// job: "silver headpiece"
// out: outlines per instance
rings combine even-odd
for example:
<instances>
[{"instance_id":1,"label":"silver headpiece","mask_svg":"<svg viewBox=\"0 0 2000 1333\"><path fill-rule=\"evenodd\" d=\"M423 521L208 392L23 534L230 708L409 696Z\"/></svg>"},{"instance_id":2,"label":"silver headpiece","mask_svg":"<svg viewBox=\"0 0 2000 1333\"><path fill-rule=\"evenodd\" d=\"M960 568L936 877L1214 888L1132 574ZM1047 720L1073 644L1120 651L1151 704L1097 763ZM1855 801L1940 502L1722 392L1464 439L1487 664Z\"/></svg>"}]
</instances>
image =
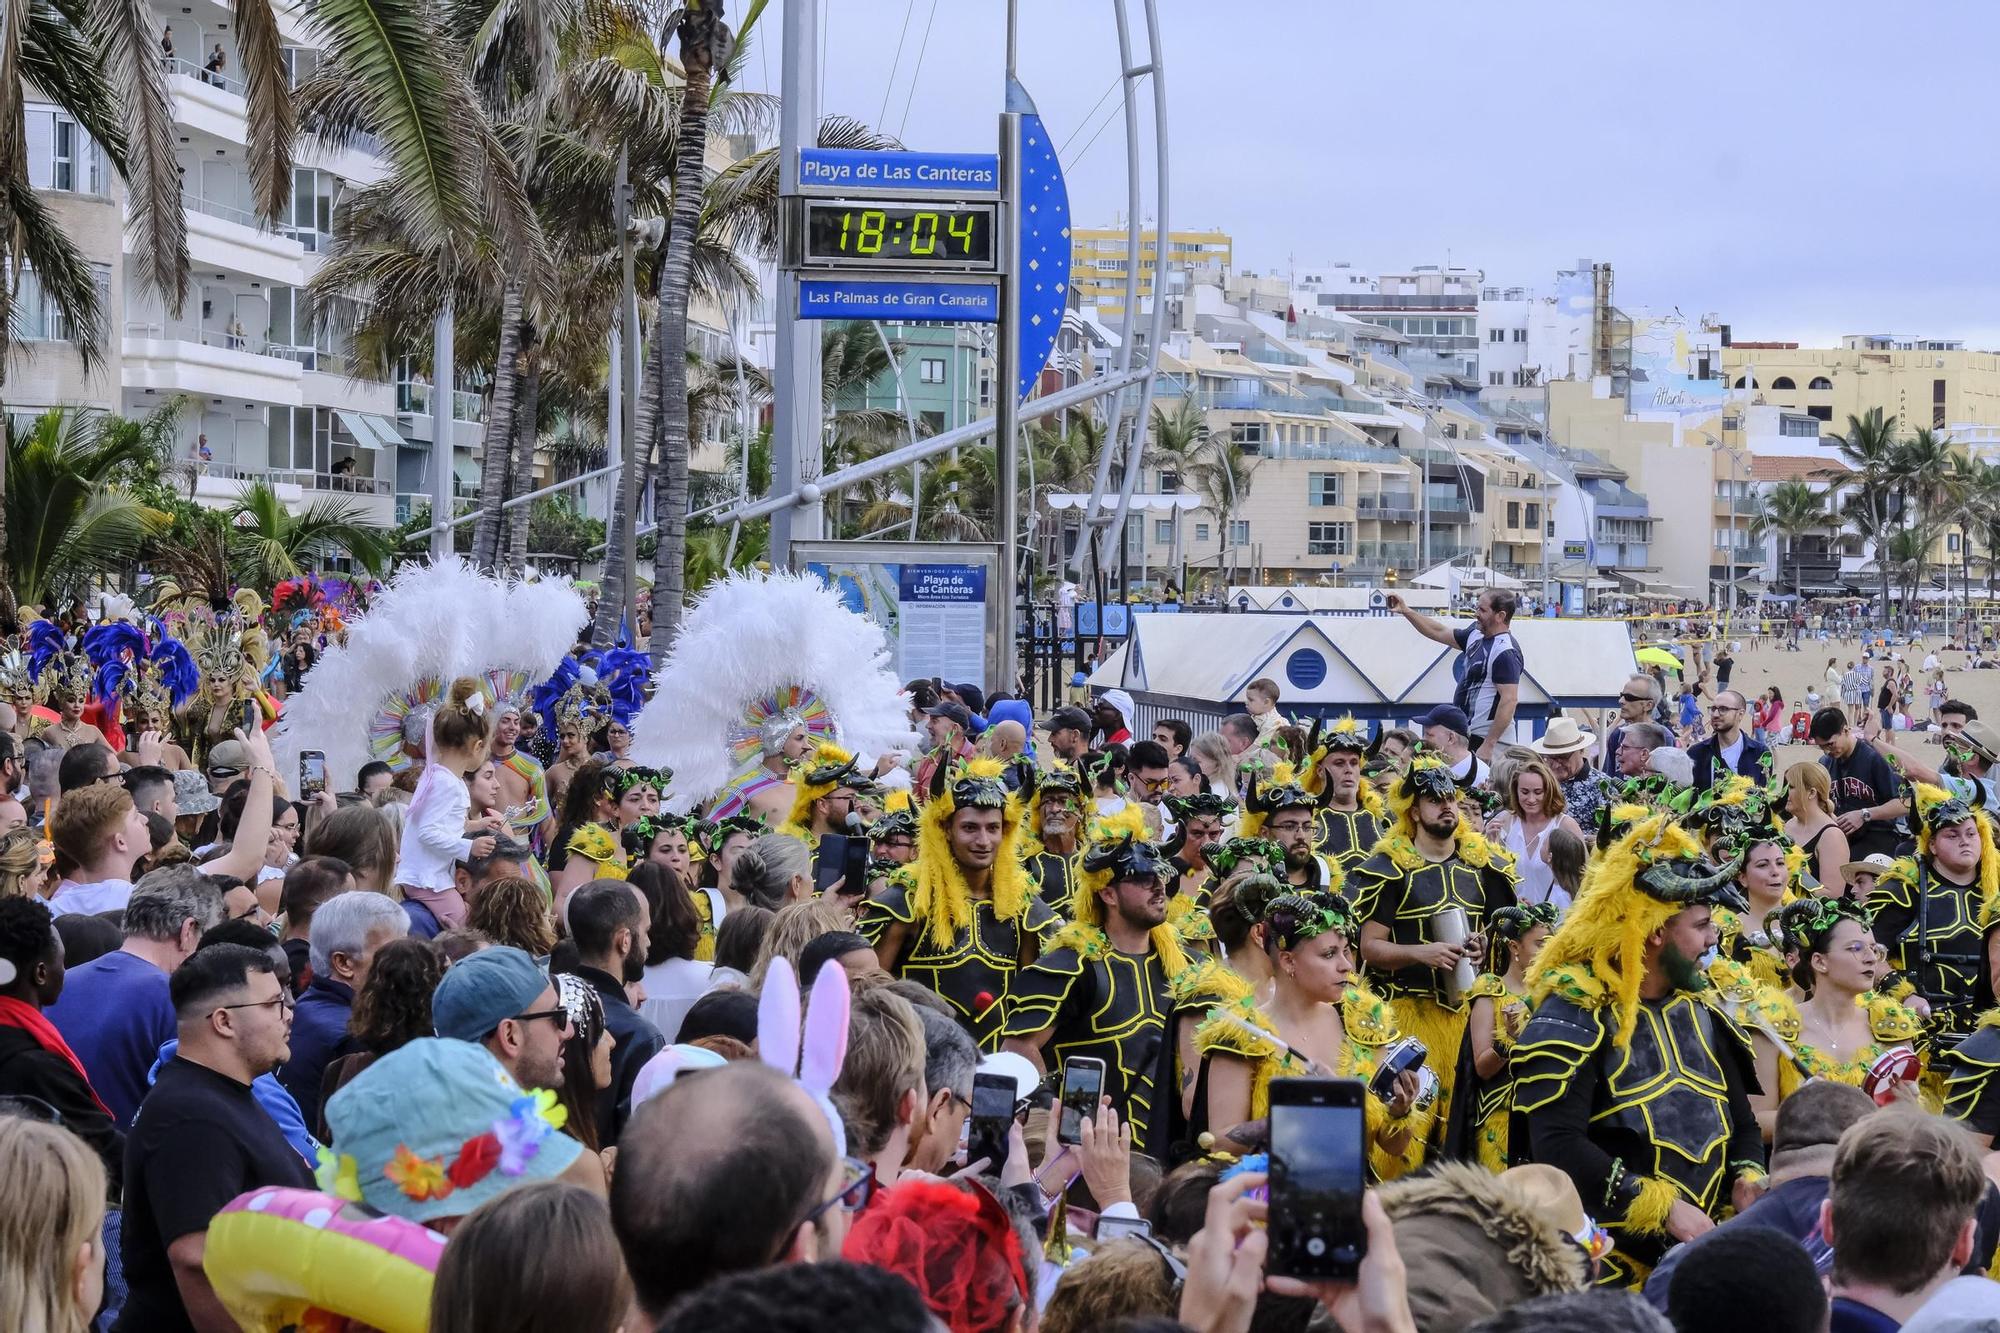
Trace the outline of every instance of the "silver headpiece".
<instances>
[{"instance_id":1,"label":"silver headpiece","mask_svg":"<svg viewBox=\"0 0 2000 1333\"><path fill-rule=\"evenodd\" d=\"M791 710L768 717L762 724L760 730L760 742L764 756L767 760L781 754L788 739L797 730L807 725L802 715Z\"/></svg>"}]
</instances>

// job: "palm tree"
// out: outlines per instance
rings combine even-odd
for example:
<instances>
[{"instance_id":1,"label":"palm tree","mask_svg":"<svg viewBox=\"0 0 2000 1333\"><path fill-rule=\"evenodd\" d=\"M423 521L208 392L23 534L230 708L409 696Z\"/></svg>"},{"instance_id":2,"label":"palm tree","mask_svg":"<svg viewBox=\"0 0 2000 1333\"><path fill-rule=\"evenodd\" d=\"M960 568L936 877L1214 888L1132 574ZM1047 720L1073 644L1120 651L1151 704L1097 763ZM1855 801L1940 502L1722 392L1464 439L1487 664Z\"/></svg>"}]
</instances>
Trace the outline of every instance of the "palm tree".
<instances>
[{"instance_id":1,"label":"palm tree","mask_svg":"<svg viewBox=\"0 0 2000 1333\"><path fill-rule=\"evenodd\" d=\"M1795 586L1798 581L1796 565L1791 559L1797 539L1827 526L1829 519L1824 496L1805 481L1794 478L1778 483L1765 498L1765 512L1761 517L1770 529L1779 533L1783 541L1780 569L1782 573L1787 563L1793 563L1791 578Z\"/></svg>"},{"instance_id":2,"label":"palm tree","mask_svg":"<svg viewBox=\"0 0 2000 1333\"><path fill-rule=\"evenodd\" d=\"M17 605L34 607L53 597L73 592L94 574L129 564L145 537L166 527L170 516L135 499L121 483L135 468L160 456L162 442L148 425L52 406L23 429L11 415L6 420L5 556Z\"/></svg>"},{"instance_id":3,"label":"palm tree","mask_svg":"<svg viewBox=\"0 0 2000 1333\"><path fill-rule=\"evenodd\" d=\"M244 583L264 587L310 572L320 561L344 552L370 573L381 573L394 553L389 530L369 522L358 502L339 499L316 500L294 515L267 482L259 480L248 485L226 511L232 528L230 544L232 563Z\"/></svg>"},{"instance_id":4,"label":"palm tree","mask_svg":"<svg viewBox=\"0 0 2000 1333\"><path fill-rule=\"evenodd\" d=\"M2000 463L1975 458L1971 463L1965 483L1959 521L1962 531L1978 534L1986 553L1988 598L1994 595L1996 574L2000 574ZM1969 553L1970 544L1970 540L1963 542ZM1967 585L1969 589L1969 562L1967 568Z\"/></svg>"},{"instance_id":5,"label":"palm tree","mask_svg":"<svg viewBox=\"0 0 2000 1333\"><path fill-rule=\"evenodd\" d=\"M1890 624L1890 575L1883 548L1890 534L1899 530L1900 498L1897 493L1897 462L1896 417L1871 407L1864 416L1849 415L1846 434L1829 436L1850 471L1825 474L1840 479L1852 487L1843 512L1859 533L1875 546L1881 582L1881 609L1883 624Z\"/></svg>"},{"instance_id":6,"label":"palm tree","mask_svg":"<svg viewBox=\"0 0 2000 1333\"><path fill-rule=\"evenodd\" d=\"M1210 435L1205 412L1193 398L1181 398L1170 413L1158 402L1152 408L1150 436L1145 463L1158 466L1185 479L1209 449ZM1172 542L1168 564L1177 576L1181 560L1181 510L1175 509L1171 515Z\"/></svg>"}]
</instances>

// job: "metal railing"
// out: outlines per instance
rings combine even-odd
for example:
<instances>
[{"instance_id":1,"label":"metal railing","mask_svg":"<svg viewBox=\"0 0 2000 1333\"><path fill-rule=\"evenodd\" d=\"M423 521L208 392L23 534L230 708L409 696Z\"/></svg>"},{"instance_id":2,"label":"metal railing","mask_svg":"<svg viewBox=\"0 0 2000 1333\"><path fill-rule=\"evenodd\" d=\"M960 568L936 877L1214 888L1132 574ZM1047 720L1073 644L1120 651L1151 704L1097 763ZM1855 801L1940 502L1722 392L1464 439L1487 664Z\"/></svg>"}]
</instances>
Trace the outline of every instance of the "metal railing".
<instances>
[{"instance_id":1,"label":"metal railing","mask_svg":"<svg viewBox=\"0 0 2000 1333\"><path fill-rule=\"evenodd\" d=\"M246 86L242 81L224 73L212 72L199 63L177 57L162 56L163 65L170 73L182 75L241 97L246 96Z\"/></svg>"},{"instance_id":2,"label":"metal railing","mask_svg":"<svg viewBox=\"0 0 2000 1333\"><path fill-rule=\"evenodd\" d=\"M196 461L190 463L197 475L240 481L299 485L301 489L355 495L385 495L391 493L392 484L389 479L306 469L281 468Z\"/></svg>"},{"instance_id":3,"label":"metal railing","mask_svg":"<svg viewBox=\"0 0 2000 1333\"><path fill-rule=\"evenodd\" d=\"M259 227L259 220L255 212L198 196L191 196L183 192L183 206L192 211L255 229Z\"/></svg>"},{"instance_id":4,"label":"metal railing","mask_svg":"<svg viewBox=\"0 0 2000 1333\"><path fill-rule=\"evenodd\" d=\"M430 415L432 385L399 380L396 385L396 411L400 414L422 417ZM480 424L484 419L484 397L476 391L454 390L453 403L454 420Z\"/></svg>"}]
</instances>

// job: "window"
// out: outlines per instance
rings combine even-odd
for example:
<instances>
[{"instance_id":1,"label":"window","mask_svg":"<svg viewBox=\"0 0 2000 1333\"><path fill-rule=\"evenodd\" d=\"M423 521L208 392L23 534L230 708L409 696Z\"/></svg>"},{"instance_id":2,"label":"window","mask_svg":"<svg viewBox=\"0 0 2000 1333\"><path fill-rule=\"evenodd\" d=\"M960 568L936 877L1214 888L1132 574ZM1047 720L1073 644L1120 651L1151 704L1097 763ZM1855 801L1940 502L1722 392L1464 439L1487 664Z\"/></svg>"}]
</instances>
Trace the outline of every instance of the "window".
<instances>
[{"instance_id":1,"label":"window","mask_svg":"<svg viewBox=\"0 0 2000 1333\"><path fill-rule=\"evenodd\" d=\"M1524 328L1517 328L1513 330L1513 336L1512 341L1516 343L1525 343L1528 339L1528 330Z\"/></svg>"},{"instance_id":2,"label":"window","mask_svg":"<svg viewBox=\"0 0 2000 1333\"><path fill-rule=\"evenodd\" d=\"M1749 379L1743 376L1739 376L1735 382L1733 387L1740 389L1748 388L1753 389L1759 387L1753 379Z\"/></svg>"},{"instance_id":3,"label":"window","mask_svg":"<svg viewBox=\"0 0 2000 1333\"><path fill-rule=\"evenodd\" d=\"M1942 429L1946 424L1946 404L1947 380L1937 379L1933 381L1932 405L1932 423L1934 429Z\"/></svg>"},{"instance_id":4,"label":"window","mask_svg":"<svg viewBox=\"0 0 2000 1333\"><path fill-rule=\"evenodd\" d=\"M1830 391L1833 387L1829 378L1823 376L1813 377L1807 388L1812 391Z\"/></svg>"},{"instance_id":5,"label":"window","mask_svg":"<svg viewBox=\"0 0 2000 1333\"><path fill-rule=\"evenodd\" d=\"M926 410L919 413L920 418L926 429L925 434L935 435L942 432L945 428L945 413L940 410Z\"/></svg>"},{"instance_id":6,"label":"window","mask_svg":"<svg viewBox=\"0 0 2000 1333\"><path fill-rule=\"evenodd\" d=\"M1780 435L1785 437L1808 438L1817 438L1819 434L1817 421L1809 416L1797 416L1788 413L1780 417Z\"/></svg>"},{"instance_id":7,"label":"window","mask_svg":"<svg viewBox=\"0 0 2000 1333\"><path fill-rule=\"evenodd\" d=\"M28 161L29 182L34 188L102 195L103 185L98 147L74 120L59 110L49 107L28 106L23 112Z\"/></svg>"},{"instance_id":8,"label":"window","mask_svg":"<svg viewBox=\"0 0 2000 1333\"><path fill-rule=\"evenodd\" d=\"M1504 372L1498 371L1490 371L1488 381L1489 386L1501 386L1505 384L1505 376Z\"/></svg>"},{"instance_id":9,"label":"window","mask_svg":"<svg viewBox=\"0 0 2000 1333\"><path fill-rule=\"evenodd\" d=\"M1960 552L1961 533L1955 531L1946 533L1947 547L1948 553L1956 554Z\"/></svg>"},{"instance_id":10,"label":"window","mask_svg":"<svg viewBox=\"0 0 2000 1333\"><path fill-rule=\"evenodd\" d=\"M1508 501L1506 513L1506 528L1515 529L1521 526L1520 520L1521 506L1519 501Z\"/></svg>"},{"instance_id":11,"label":"window","mask_svg":"<svg viewBox=\"0 0 2000 1333\"><path fill-rule=\"evenodd\" d=\"M1239 546L1248 544L1250 540L1250 526L1248 520L1232 520L1229 524L1229 540L1231 544Z\"/></svg>"},{"instance_id":12,"label":"window","mask_svg":"<svg viewBox=\"0 0 2000 1333\"><path fill-rule=\"evenodd\" d=\"M927 384L941 384L945 382L945 361L941 358L923 358L920 362L920 382Z\"/></svg>"},{"instance_id":13,"label":"window","mask_svg":"<svg viewBox=\"0 0 2000 1333\"><path fill-rule=\"evenodd\" d=\"M1315 522L1308 525L1308 546L1307 551L1308 555L1345 556L1351 553L1352 525L1346 522Z\"/></svg>"},{"instance_id":14,"label":"window","mask_svg":"<svg viewBox=\"0 0 2000 1333\"><path fill-rule=\"evenodd\" d=\"M12 316L12 324L16 337L26 341L70 341L72 329L61 310L43 295L37 273L23 264ZM90 264L100 310L109 311L110 270L108 265Z\"/></svg>"},{"instance_id":15,"label":"window","mask_svg":"<svg viewBox=\"0 0 2000 1333\"><path fill-rule=\"evenodd\" d=\"M1519 370L1511 371L1510 378L1510 384L1514 387L1522 387L1525 383L1525 376L1523 371Z\"/></svg>"},{"instance_id":16,"label":"window","mask_svg":"<svg viewBox=\"0 0 2000 1333\"><path fill-rule=\"evenodd\" d=\"M1173 538L1173 524L1171 520L1156 520L1154 522L1154 544L1164 546L1171 545Z\"/></svg>"},{"instance_id":17,"label":"window","mask_svg":"<svg viewBox=\"0 0 2000 1333\"><path fill-rule=\"evenodd\" d=\"M1343 503L1341 492L1342 474L1335 472L1315 472L1308 475L1309 505L1313 507L1340 507Z\"/></svg>"},{"instance_id":18,"label":"window","mask_svg":"<svg viewBox=\"0 0 2000 1333\"><path fill-rule=\"evenodd\" d=\"M1772 382L1771 387L1774 391L1787 391L1796 390L1795 382L1788 376L1779 376Z\"/></svg>"},{"instance_id":19,"label":"window","mask_svg":"<svg viewBox=\"0 0 2000 1333\"><path fill-rule=\"evenodd\" d=\"M1195 525L1195 542L1207 542L1210 538L1210 524L1198 521Z\"/></svg>"},{"instance_id":20,"label":"window","mask_svg":"<svg viewBox=\"0 0 2000 1333\"><path fill-rule=\"evenodd\" d=\"M1494 343L1500 343L1505 341L1505 330L1498 328L1489 329L1489 337L1488 341Z\"/></svg>"},{"instance_id":21,"label":"window","mask_svg":"<svg viewBox=\"0 0 2000 1333\"><path fill-rule=\"evenodd\" d=\"M1830 423L1832 416L1832 409L1830 405L1807 406L1806 411L1807 415L1818 421Z\"/></svg>"},{"instance_id":22,"label":"window","mask_svg":"<svg viewBox=\"0 0 2000 1333\"><path fill-rule=\"evenodd\" d=\"M1238 422L1231 425L1231 441L1246 452L1257 452L1266 441L1266 422Z\"/></svg>"},{"instance_id":23,"label":"window","mask_svg":"<svg viewBox=\"0 0 2000 1333\"><path fill-rule=\"evenodd\" d=\"M1178 493L1182 488L1182 478L1177 472L1163 470L1160 474L1159 485L1161 493Z\"/></svg>"},{"instance_id":24,"label":"window","mask_svg":"<svg viewBox=\"0 0 2000 1333\"><path fill-rule=\"evenodd\" d=\"M979 377L978 390L980 406L992 406L992 377L990 372L982 370Z\"/></svg>"},{"instance_id":25,"label":"window","mask_svg":"<svg viewBox=\"0 0 2000 1333\"><path fill-rule=\"evenodd\" d=\"M1537 529L1541 528L1540 507L1539 503L1530 502L1525 505L1525 527Z\"/></svg>"}]
</instances>

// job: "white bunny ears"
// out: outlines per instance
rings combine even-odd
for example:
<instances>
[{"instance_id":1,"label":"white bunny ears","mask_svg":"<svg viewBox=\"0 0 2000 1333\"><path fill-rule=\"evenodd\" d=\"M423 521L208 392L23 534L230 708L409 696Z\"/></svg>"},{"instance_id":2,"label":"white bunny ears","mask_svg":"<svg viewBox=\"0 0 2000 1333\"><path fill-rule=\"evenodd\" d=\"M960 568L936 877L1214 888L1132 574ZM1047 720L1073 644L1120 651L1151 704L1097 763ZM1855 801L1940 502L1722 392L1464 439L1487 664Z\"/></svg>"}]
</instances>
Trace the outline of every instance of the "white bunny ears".
<instances>
[{"instance_id":1,"label":"white bunny ears","mask_svg":"<svg viewBox=\"0 0 2000 1333\"><path fill-rule=\"evenodd\" d=\"M781 955L770 961L759 1002L758 1045L762 1061L798 1083L818 1104L830 1123L837 1152L846 1153L845 1125L829 1094L840 1074L848 1046L850 1007L849 979L845 969L836 964L819 968L801 1038L801 996L793 966Z\"/></svg>"}]
</instances>

